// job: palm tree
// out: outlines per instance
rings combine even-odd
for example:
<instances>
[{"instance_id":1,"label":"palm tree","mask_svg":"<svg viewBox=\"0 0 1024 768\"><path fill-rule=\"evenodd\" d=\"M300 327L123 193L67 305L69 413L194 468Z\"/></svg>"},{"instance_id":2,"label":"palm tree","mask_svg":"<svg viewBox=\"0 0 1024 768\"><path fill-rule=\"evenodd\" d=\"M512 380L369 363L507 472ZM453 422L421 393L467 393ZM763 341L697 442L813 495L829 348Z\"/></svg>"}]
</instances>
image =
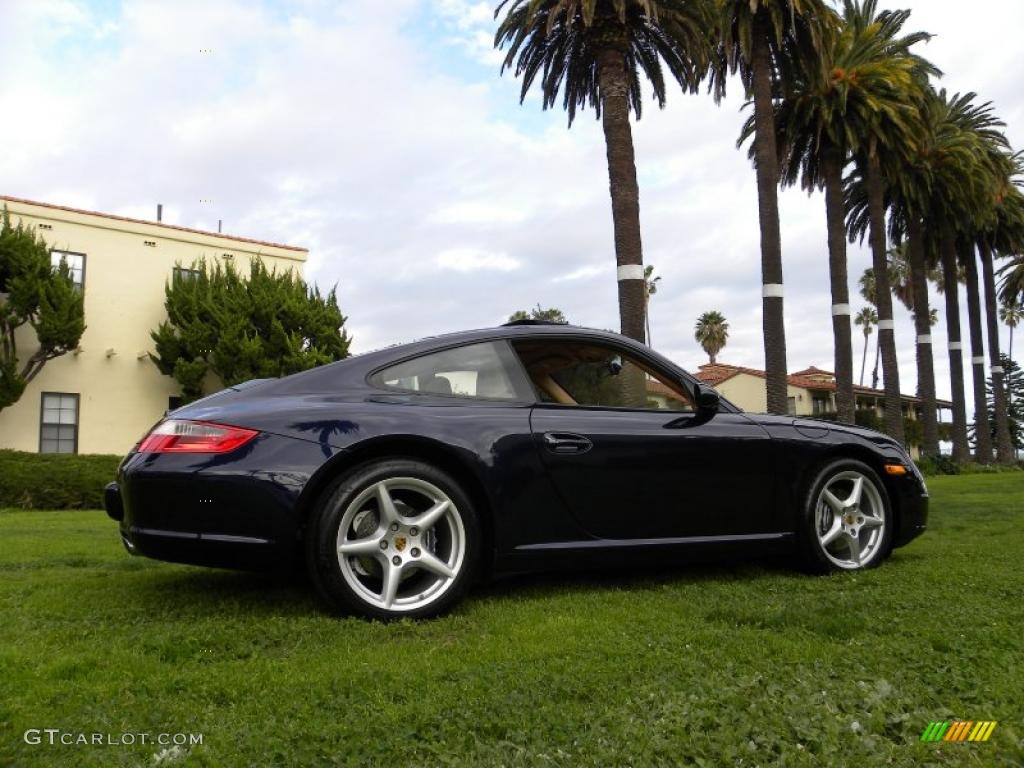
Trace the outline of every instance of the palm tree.
<instances>
[{"instance_id":1,"label":"palm tree","mask_svg":"<svg viewBox=\"0 0 1024 768\"><path fill-rule=\"evenodd\" d=\"M934 162L935 190L938 194L933 194L933 213L943 221L942 251L945 283L955 284L955 260L957 255L966 272L977 431L976 454L979 461L991 461L991 432L987 423L987 407L985 399L984 351L976 254L977 243L985 244L984 233L993 225L1000 186L1008 179L1010 171L1006 153L1009 145L1001 129L1005 126L994 114L990 103L976 105L973 92L948 98L941 92L929 102L940 121L937 145L942 152ZM957 388L962 389L962 359L960 350L951 351L951 367L954 371L954 425L957 421ZM956 320L956 337L950 332L950 340L959 342L959 324ZM951 307L947 306L947 324L952 331ZM946 291L947 303L956 295L954 291Z\"/></svg>"},{"instance_id":2,"label":"palm tree","mask_svg":"<svg viewBox=\"0 0 1024 768\"><path fill-rule=\"evenodd\" d=\"M650 329L649 303L651 297L657 293L658 285L662 277L658 276L653 276L654 269L654 265L645 265L644 272L645 306L646 336L646 341L649 346L653 346Z\"/></svg>"},{"instance_id":3,"label":"palm tree","mask_svg":"<svg viewBox=\"0 0 1024 768\"><path fill-rule=\"evenodd\" d=\"M1011 305L1019 303L1024 299L1024 253L1014 257L998 271L1001 276L1000 301L1005 305Z\"/></svg>"},{"instance_id":4,"label":"palm tree","mask_svg":"<svg viewBox=\"0 0 1024 768\"><path fill-rule=\"evenodd\" d=\"M1009 344L1007 355L1012 361L1013 358L1013 342L1014 330L1024 318L1024 303L1007 304L1005 303L1000 306L999 313L999 318L1010 329Z\"/></svg>"},{"instance_id":5,"label":"palm tree","mask_svg":"<svg viewBox=\"0 0 1024 768\"><path fill-rule=\"evenodd\" d=\"M1024 154L1007 155L998 144L989 144L993 166L1002 165L1005 171L1003 178L998 178L992 213L987 222L987 226L978 238L978 251L981 258L990 363L992 374L992 411L997 458L1000 463L1011 464L1017 459L1013 438L1010 432L1009 398L1000 349L998 305L994 273L994 253L1012 253L1024 250L1024 195L1018 185L1024 176Z\"/></svg>"},{"instance_id":6,"label":"palm tree","mask_svg":"<svg viewBox=\"0 0 1024 768\"><path fill-rule=\"evenodd\" d=\"M1005 303L1000 306L999 313L1000 320L1007 325L1010 331L1008 351L1006 356L1009 361L1013 362L1013 338L1015 329L1024 317L1024 303L1008 304ZM1012 408L1012 394L1009 382L1004 380L1005 384L1008 413Z\"/></svg>"},{"instance_id":7,"label":"palm tree","mask_svg":"<svg viewBox=\"0 0 1024 768\"><path fill-rule=\"evenodd\" d=\"M975 460L980 464L988 464L992 462L993 452L991 425L988 419L984 357L984 347L980 303L980 294L975 246L973 242L962 241L959 245L959 255L966 268L969 330L972 358L975 424Z\"/></svg>"},{"instance_id":8,"label":"palm tree","mask_svg":"<svg viewBox=\"0 0 1024 768\"><path fill-rule=\"evenodd\" d=\"M694 337L708 355L711 364L715 364L718 353L725 347L728 337L729 324L721 313L713 310L705 312L697 319Z\"/></svg>"},{"instance_id":9,"label":"palm tree","mask_svg":"<svg viewBox=\"0 0 1024 768\"><path fill-rule=\"evenodd\" d=\"M886 431L901 442L905 442L898 364L896 350L886 243L886 178L882 167L901 163L916 150L921 130L921 113L918 107L927 92L928 76L937 72L927 61L909 53L908 46L894 45L892 54L895 60L903 64L900 81L893 84L895 93L902 93L905 101L900 108L886 106L877 111L859 128L863 134L860 149L854 153L857 171L862 179L866 198L867 228L877 286L876 305L879 317L878 328L883 371Z\"/></svg>"},{"instance_id":10,"label":"palm tree","mask_svg":"<svg viewBox=\"0 0 1024 768\"><path fill-rule=\"evenodd\" d=\"M644 338L645 316L644 276L639 211L639 196L630 114L641 117L641 72L647 78L659 107L664 105L666 96L665 71L685 91L696 91L706 71L710 49L709 34L713 27L710 0L502 0L496 8L495 17L506 11L496 33L495 47L508 50L501 69L514 68L515 76L522 76L521 102L539 75L544 109L554 106L561 95L571 126L578 108L592 106L602 121L606 145L616 255L621 333L642 342Z\"/></svg>"},{"instance_id":11,"label":"palm tree","mask_svg":"<svg viewBox=\"0 0 1024 768\"><path fill-rule=\"evenodd\" d=\"M895 244L888 250L887 257L890 285L893 294L908 311L913 312L915 307L913 290L912 269L909 251L909 242L903 241Z\"/></svg>"},{"instance_id":12,"label":"palm tree","mask_svg":"<svg viewBox=\"0 0 1024 768\"><path fill-rule=\"evenodd\" d=\"M859 290L862 297L871 304L872 310L875 314L873 321L874 325L878 323L876 299L876 286L873 267L866 268L859 279ZM880 361L880 343L876 339L876 355L873 369L871 389L877 389L878 385L878 372Z\"/></svg>"},{"instance_id":13,"label":"palm tree","mask_svg":"<svg viewBox=\"0 0 1024 768\"><path fill-rule=\"evenodd\" d=\"M512 322L530 320L562 324L568 324L568 321L562 310L554 307L544 308L538 303L534 308L528 311L524 310L518 310L509 316L508 322Z\"/></svg>"},{"instance_id":14,"label":"palm tree","mask_svg":"<svg viewBox=\"0 0 1024 768\"><path fill-rule=\"evenodd\" d=\"M808 192L821 188L825 190L838 413L840 420L853 421L854 410L851 335L842 172L853 153L863 150L863 141L871 135L864 127L875 123L880 111L899 112L905 110L908 98L913 98L907 85L937 72L934 67L909 51L914 45L929 38L924 32L900 36L910 11L877 11L877 0L844 0L838 33L822 53L826 67L814 62L806 71L798 66L785 94L776 107L775 117L782 184L793 185L799 180ZM749 122L745 134L753 130Z\"/></svg>"},{"instance_id":15,"label":"palm tree","mask_svg":"<svg viewBox=\"0 0 1024 768\"><path fill-rule=\"evenodd\" d=\"M779 179L773 99L792 76L800 61L807 70L815 60L824 72L825 58L821 55L828 47L836 25L836 15L823 0L719 0L720 15L719 24L720 44L715 64L711 71L711 84L717 100L725 96L727 75L739 72L747 97L752 97L754 108L754 150L761 242L763 330L767 387L767 411L784 416L787 412L787 373L783 302L783 279L777 183Z\"/></svg>"},{"instance_id":16,"label":"palm tree","mask_svg":"<svg viewBox=\"0 0 1024 768\"><path fill-rule=\"evenodd\" d=\"M965 461L969 457L960 319L959 284L966 277L965 264L957 258L957 242L974 229L983 209L991 207L991 174L984 160L983 143L995 122L988 105L974 106L974 93L950 96L943 90L928 92L920 105L922 119L917 148L895 165L899 174L891 179L890 193L898 202L894 209L896 228L908 233L915 281L928 270L927 259L936 257L941 265L941 280L936 281L938 289L944 296L953 412L952 436L954 460ZM922 334L930 334L922 315L916 318L920 351ZM927 296L927 283L916 286L915 291Z\"/></svg>"},{"instance_id":17,"label":"palm tree","mask_svg":"<svg viewBox=\"0 0 1024 768\"><path fill-rule=\"evenodd\" d=\"M931 329L937 321L937 311L929 306L928 274L931 270L928 261L920 209L905 196L897 193L894 197L890 219L890 228L901 241L889 251L889 271L894 296L911 312L916 334L915 357L917 369L917 393L921 403L922 449L925 454L935 456L940 453L939 438L938 409L931 338Z\"/></svg>"},{"instance_id":18,"label":"palm tree","mask_svg":"<svg viewBox=\"0 0 1024 768\"><path fill-rule=\"evenodd\" d=\"M861 371L858 385L863 386L869 338L873 331L874 326L877 322L877 314L874 308L869 306L861 307L861 309L854 319L855 324L862 327L862 331L864 338L864 342Z\"/></svg>"}]
</instances>

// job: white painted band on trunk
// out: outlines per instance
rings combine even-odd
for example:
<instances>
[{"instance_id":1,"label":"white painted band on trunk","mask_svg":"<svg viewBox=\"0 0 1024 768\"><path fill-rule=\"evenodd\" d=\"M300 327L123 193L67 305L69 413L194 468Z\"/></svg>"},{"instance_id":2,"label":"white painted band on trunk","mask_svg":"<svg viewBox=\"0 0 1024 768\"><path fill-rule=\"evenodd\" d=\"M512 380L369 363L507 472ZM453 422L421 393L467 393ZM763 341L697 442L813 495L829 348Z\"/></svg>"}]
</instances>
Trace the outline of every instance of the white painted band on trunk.
<instances>
[{"instance_id":1,"label":"white painted band on trunk","mask_svg":"<svg viewBox=\"0 0 1024 768\"><path fill-rule=\"evenodd\" d=\"M617 266L617 277L618 281L629 280L644 280L644 269L643 265L633 264Z\"/></svg>"},{"instance_id":2,"label":"white painted band on trunk","mask_svg":"<svg viewBox=\"0 0 1024 768\"><path fill-rule=\"evenodd\" d=\"M950 341L948 344L948 349L951 351L958 351L962 350L962 342L958 341Z\"/></svg>"},{"instance_id":3,"label":"white painted band on trunk","mask_svg":"<svg viewBox=\"0 0 1024 768\"><path fill-rule=\"evenodd\" d=\"M919 335L917 338L917 344L932 344L932 339L931 335Z\"/></svg>"},{"instance_id":4,"label":"white painted band on trunk","mask_svg":"<svg viewBox=\"0 0 1024 768\"><path fill-rule=\"evenodd\" d=\"M774 297L783 298L784 294L784 285L781 283L773 283L767 284L768 283L762 285L762 298L769 298Z\"/></svg>"},{"instance_id":5,"label":"white painted band on trunk","mask_svg":"<svg viewBox=\"0 0 1024 768\"><path fill-rule=\"evenodd\" d=\"M973 365L984 365L985 361L985 356L973 356L971 360Z\"/></svg>"},{"instance_id":6,"label":"white painted band on trunk","mask_svg":"<svg viewBox=\"0 0 1024 768\"><path fill-rule=\"evenodd\" d=\"M994 374L998 374L1001 375L1005 372L1002 366L992 366L990 371Z\"/></svg>"},{"instance_id":7,"label":"white painted band on trunk","mask_svg":"<svg viewBox=\"0 0 1024 768\"><path fill-rule=\"evenodd\" d=\"M851 305L847 303L845 304L832 304L832 316L848 316L852 314Z\"/></svg>"},{"instance_id":8,"label":"white painted band on trunk","mask_svg":"<svg viewBox=\"0 0 1024 768\"><path fill-rule=\"evenodd\" d=\"M876 327L880 330L894 330L894 320L890 319L885 320L879 320Z\"/></svg>"}]
</instances>

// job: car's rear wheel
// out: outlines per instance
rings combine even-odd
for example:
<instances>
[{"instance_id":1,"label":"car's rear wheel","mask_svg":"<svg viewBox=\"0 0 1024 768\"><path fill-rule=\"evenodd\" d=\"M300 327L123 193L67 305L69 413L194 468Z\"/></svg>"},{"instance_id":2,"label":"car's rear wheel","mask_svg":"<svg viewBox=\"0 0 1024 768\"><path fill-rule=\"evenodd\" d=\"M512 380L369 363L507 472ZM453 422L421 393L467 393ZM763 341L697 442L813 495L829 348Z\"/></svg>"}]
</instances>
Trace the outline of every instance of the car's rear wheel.
<instances>
[{"instance_id":1,"label":"car's rear wheel","mask_svg":"<svg viewBox=\"0 0 1024 768\"><path fill-rule=\"evenodd\" d=\"M810 486L804 505L800 534L805 563L811 570L824 573L835 571L858 570L877 565L887 557L891 548L893 524L891 505L886 489L875 472L864 463L849 459L841 459L830 463L821 469Z\"/></svg>"},{"instance_id":2,"label":"car's rear wheel","mask_svg":"<svg viewBox=\"0 0 1024 768\"><path fill-rule=\"evenodd\" d=\"M458 603L470 585L479 559L479 525L468 496L450 476L427 463L408 459L390 459L361 466L338 480L321 497L310 525L307 546L309 570L319 591L335 607L371 618L424 618L439 615Z\"/></svg>"}]
</instances>

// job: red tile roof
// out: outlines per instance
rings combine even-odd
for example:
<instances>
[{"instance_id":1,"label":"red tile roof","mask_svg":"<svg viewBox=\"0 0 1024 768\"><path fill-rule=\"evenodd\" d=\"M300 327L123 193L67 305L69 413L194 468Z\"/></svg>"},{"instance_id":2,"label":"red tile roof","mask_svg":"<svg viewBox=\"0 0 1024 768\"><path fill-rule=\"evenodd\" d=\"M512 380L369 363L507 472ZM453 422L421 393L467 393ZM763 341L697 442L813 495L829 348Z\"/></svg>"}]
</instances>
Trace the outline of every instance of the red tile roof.
<instances>
[{"instance_id":1,"label":"red tile roof","mask_svg":"<svg viewBox=\"0 0 1024 768\"><path fill-rule=\"evenodd\" d=\"M793 386L809 390L832 391L836 389L834 373L812 366L788 375L788 383ZM763 370L717 363L713 364L700 365L697 378L711 386L715 386L739 374L745 374L765 379L766 375ZM854 385L854 393L884 397L884 390ZM920 402L919 397L903 394L901 399L912 402ZM937 404L951 409L953 403L938 399Z\"/></svg>"},{"instance_id":2,"label":"red tile roof","mask_svg":"<svg viewBox=\"0 0 1024 768\"><path fill-rule=\"evenodd\" d=\"M239 236L222 234L159 222L126 217L100 212L74 208L8 196L0 195L0 201L10 202L30 205L79 214L97 216L117 221L160 227L193 234L205 235L240 242L271 247L300 252L308 252L307 248L247 238Z\"/></svg>"}]
</instances>

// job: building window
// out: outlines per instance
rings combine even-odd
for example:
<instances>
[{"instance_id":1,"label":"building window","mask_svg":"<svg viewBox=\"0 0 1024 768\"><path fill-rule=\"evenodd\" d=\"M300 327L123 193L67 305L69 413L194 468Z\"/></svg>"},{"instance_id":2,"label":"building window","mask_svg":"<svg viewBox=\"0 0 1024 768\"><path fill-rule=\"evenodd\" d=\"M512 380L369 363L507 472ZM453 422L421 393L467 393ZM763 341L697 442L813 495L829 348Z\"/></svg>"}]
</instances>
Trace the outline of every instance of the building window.
<instances>
[{"instance_id":1,"label":"building window","mask_svg":"<svg viewBox=\"0 0 1024 768\"><path fill-rule=\"evenodd\" d=\"M828 396L817 396L813 398L812 405L814 415L820 415L829 412L830 401Z\"/></svg>"},{"instance_id":2,"label":"building window","mask_svg":"<svg viewBox=\"0 0 1024 768\"><path fill-rule=\"evenodd\" d=\"M56 250L51 251L51 267L56 270L62 261L66 262L68 266L72 280L76 288L82 290L84 286L85 260L86 258L85 254Z\"/></svg>"},{"instance_id":3,"label":"building window","mask_svg":"<svg viewBox=\"0 0 1024 768\"><path fill-rule=\"evenodd\" d=\"M796 396L789 396L787 399L787 413L790 415L796 415Z\"/></svg>"},{"instance_id":4,"label":"building window","mask_svg":"<svg viewBox=\"0 0 1024 768\"><path fill-rule=\"evenodd\" d=\"M79 394L43 392L41 398L40 453L77 453L77 445L79 416Z\"/></svg>"},{"instance_id":5,"label":"building window","mask_svg":"<svg viewBox=\"0 0 1024 768\"><path fill-rule=\"evenodd\" d=\"M187 281L197 279L200 273L200 270L180 267L175 267L173 271L173 277L174 281Z\"/></svg>"}]
</instances>

